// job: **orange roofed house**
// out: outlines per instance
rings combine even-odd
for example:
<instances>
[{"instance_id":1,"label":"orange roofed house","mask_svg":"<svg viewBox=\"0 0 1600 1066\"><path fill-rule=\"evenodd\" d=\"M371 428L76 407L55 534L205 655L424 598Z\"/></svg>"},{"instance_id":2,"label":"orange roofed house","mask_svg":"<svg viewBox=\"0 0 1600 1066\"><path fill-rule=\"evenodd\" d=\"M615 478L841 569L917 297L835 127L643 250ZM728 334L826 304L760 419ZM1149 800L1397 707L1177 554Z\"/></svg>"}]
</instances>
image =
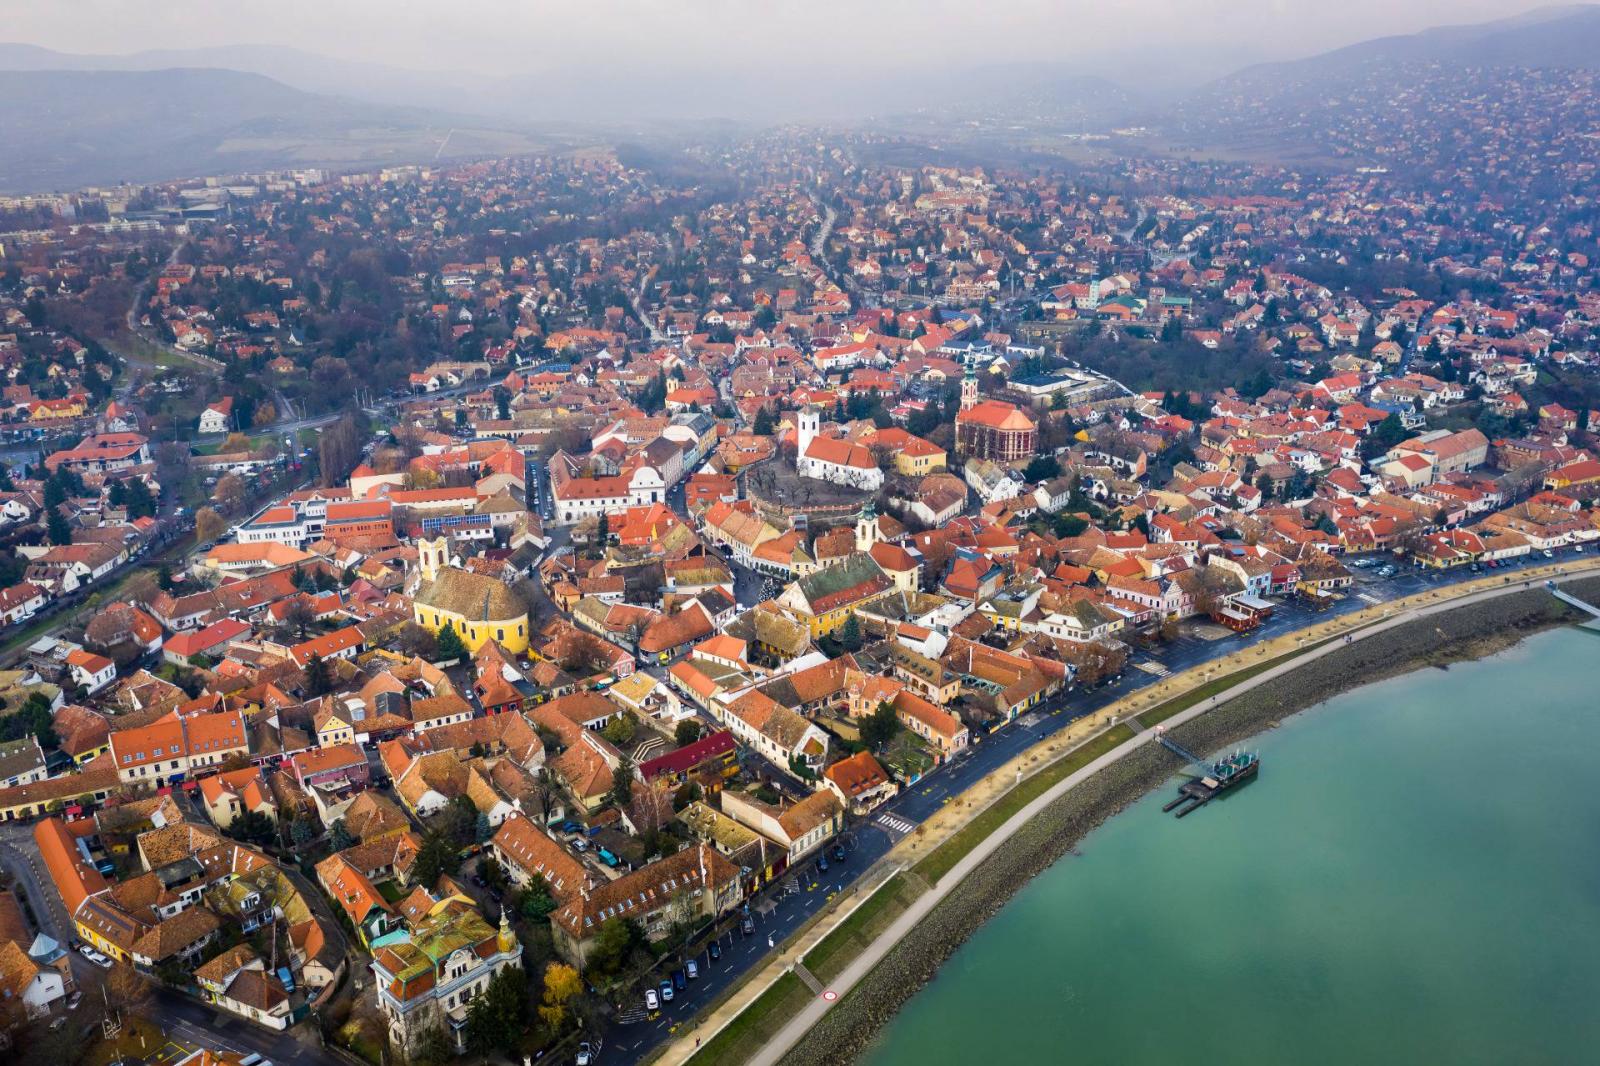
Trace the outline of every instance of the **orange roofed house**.
<instances>
[{"instance_id":1,"label":"orange roofed house","mask_svg":"<svg viewBox=\"0 0 1600 1066\"><path fill-rule=\"evenodd\" d=\"M411 922L408 929L386 936L373 952L372 968L378 1008L388 1025L389 1038L409 1053L415 1050L422 1035L437 1031L449 1034L456 1050L464 1049L464 1029L472 1000L484 993L495 974L508 967L521 967L522 947L502 914L497 932L472 905L457 894L437 902L424 916Z\"/></svg>"},{"instance_id":2,"label":"orange roofed house","mask_svg":"<svg viewBox=\"0 0 1600 1066\"><path fill-rule=\"evenodd\" d=\"M233 755L249 755L249 739L245 723L238 712L192 714L187 717L170 714L149 725L112 732L109 738L112 757L122 784L151 789L179 782L196 770L218 765Z\"/></svg>"}]
</instances>

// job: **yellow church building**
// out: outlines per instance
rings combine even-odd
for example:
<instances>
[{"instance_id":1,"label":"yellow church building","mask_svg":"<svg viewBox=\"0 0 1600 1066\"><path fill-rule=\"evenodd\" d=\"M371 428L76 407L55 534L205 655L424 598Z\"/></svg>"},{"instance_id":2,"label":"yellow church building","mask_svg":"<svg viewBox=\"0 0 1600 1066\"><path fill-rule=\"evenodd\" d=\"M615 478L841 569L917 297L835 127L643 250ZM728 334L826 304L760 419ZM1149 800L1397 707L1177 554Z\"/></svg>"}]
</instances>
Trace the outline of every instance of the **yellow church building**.
<instances>
[{"instance_id":1,"label":"yellow church building","mask_svg":"<svg viewBox=\"0 0 1600 1066\"><path fill-rule=\"evenodd\" d=\"M419 543L419 560L422 584L413 600L414 622L438 635L447 626L454 628L470 651L475 652L487 641L494 640L511 653L523 653L529 648L529 616L517 596L500 580L448 565L448 548L446 538Z\"/></svg>"}]
</instances>

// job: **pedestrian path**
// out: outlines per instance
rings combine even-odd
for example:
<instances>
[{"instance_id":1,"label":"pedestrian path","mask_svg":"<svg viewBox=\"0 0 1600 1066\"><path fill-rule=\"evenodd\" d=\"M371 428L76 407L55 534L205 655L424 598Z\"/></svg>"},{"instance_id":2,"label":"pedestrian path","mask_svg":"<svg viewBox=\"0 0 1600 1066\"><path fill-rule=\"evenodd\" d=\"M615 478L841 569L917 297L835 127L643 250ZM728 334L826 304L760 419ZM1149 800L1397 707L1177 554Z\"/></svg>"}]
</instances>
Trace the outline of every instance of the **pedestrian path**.
<instances>
[{"instance_id":1,"label":"pedestrian path","mask_svg":"<svg viewBox=\"0 0 1600 1066\"><path fill-rule=\"evenodd\" d=\"M915 829L915 823L883 812L876 817L875 822L887 830L903 835L909 833Z\"/></svg>"},{"instance_id":2,"label":"pedestrian path","mask_svg":"<svg viewBox=\"0 0 1600 1066\"><path fill-rule=\"evenodd\" d=\"M808 986L814 995L820 995L824 990L822 983L807 969L801 961L796 961L792 968L793 972Z\"/></svg>"}]
</instances>

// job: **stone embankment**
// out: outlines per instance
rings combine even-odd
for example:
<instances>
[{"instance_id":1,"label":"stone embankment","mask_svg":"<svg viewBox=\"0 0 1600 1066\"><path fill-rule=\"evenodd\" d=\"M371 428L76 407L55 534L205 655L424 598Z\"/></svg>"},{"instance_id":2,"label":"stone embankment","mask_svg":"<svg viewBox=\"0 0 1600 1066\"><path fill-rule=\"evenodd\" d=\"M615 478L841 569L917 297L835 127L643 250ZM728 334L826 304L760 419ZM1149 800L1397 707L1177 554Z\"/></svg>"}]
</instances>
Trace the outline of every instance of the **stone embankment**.
<instances>
[{"instance_id":1,"label":"stone embankment","mask_svg":"<svg viewBox=\"0 0 1600 1066\"><path fill-rule=\"evenodd\" d=\"M1182 767L1179 759L1163 748L1145 744L1071 790L1015 834L935 908L782 1059L783 1066L830 1066L858 1058L899 1009L973 932L999 910L1028 881L1066 855L1085 834L1156 787ZM1175 740L1203 754L1239 742L1341 692L1419 668L1440 667L1497 652L1538 631L1584 617L1536 587L1416 620L1312 660L1268 685L1262 685L1171 731ZM1567 591L1592 603L1600 603L1600 577L1566 584Z\"/></svg>"}]
</instances>

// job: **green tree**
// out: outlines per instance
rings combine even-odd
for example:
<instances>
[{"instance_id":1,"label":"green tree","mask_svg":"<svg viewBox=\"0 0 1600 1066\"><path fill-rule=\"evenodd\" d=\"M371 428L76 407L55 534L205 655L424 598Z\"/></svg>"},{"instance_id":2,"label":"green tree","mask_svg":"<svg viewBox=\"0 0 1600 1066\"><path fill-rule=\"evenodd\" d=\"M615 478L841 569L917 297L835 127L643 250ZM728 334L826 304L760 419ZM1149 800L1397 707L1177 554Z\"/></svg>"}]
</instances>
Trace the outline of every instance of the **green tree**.
<instances>
[{"instance_id":1,"label":"green tree","mask_svg":"<svg viewBox=\"0 0 1600 1066\"><path fill-rule=\"evenodd\" d=\"M333 824L330 834L330 847L334 852L342 851L355 845L357 841L349 831L343 818L339 818Z\"/></svg>"},{"instance_id":2,"label":"green tree","mask_svg":"<svg viewBox=\"0 0 1600 1066\"><path fill-rule=\"evenodd\" d=\"M529 1000L527 976L519 966L506 966L495 974L482 994L473 999L467 1019L466 1032L468 1046L476 1054L485 1055L519 1047L529 1019Z\"/></svg>"},{"instance_id":3,"label":"green tree","mask_svg":"<svg viewBox=\"0 0 1600 1066\"><path fill-rule=\"evenodd\" d=\"M1058 538L1072 538L1081 535L1088 526L1088 522L1077 514L1059 513L1052 520L1052 531Z\"/></svg>"},{"instance_id":4,"label":"green tree","mask_svg":"<svg viewBox=\"0 0 1600 1066\"><path fill-rule=\"evenodd\" d=\"M607 799L619 808L625 808L631 800L634 781L632 761L624 755L613 771L612 787Z\"/></svg>"},{"instance_id":5,"label":"green tree","mask_svg":"<svg viewBox=\"0 0 1600 1066\"><path fill-rule=\"evenodd\" d=\"M309 815L300 815L293 819L290 828L291 838L296 848L303 848L311 842L318 834L318 826L315 820Z\"/></svg>"},{"instance_id":6,"label":"green tree","mask_svg":"<svg viewBox=\"0 0 1600 1066\"><path fill-rule=\"evenodd\" d=\"M635 924L617 917L612 917L601 923L589 953L589 970L601 975L613 976L623 967L636 944L643 941Z\"/></svg>"},{"instance_id":7,"label":"green tree","mask_svg":"<svg viewBox=\"0 0 1600 1066\"><path fill-rule=\"evenodd\" d=\"M677 746L682 747L692 744L702 737L703 729L698 720L690 718L682 721L677 724L674 731L674 738Z\"/></svg>"},{"instance_id":8,"label":"green tree","mask_svg":"<svg viewBox=\"0 0 1600 1066\"><path fill-rule=\"evenodd\" d=\"M51 507L47 514L47 538L52 545L65 545L71 543L71 528L69 523L58 507Z\"/></svg>"},{"instance_id":9,"label":"green tree","mask_svg":"<svg viewBox=\"0 0 1600 1066\"><path fill-rule=\"evenodd\" d=\"M619 715L608 722L602 730L602 734L606 740L619 747L623 747L632 741L636 733L637 727L632 717L625 713Z\"/></svg>"},{"instance_id":10,"label":"green tree","mask_svg":"<svg viewBox=\"0 0 1600 1066\"><path fill-rule=\"evenodd\" d=\"M1047 481L1059 476L1060 472L1059 461L1052 455L1040 455L1034 457L1025 468L1024 477L1030 483L1039 483Z\"/></svg>"},{"instance_id":11,"label":"green tree","mask_svg":"<svg viewBox=\"0 0 1600 1066\"><path fill-rule=\"evenodd\" d=\"M478 862L477 873L491 892L500 893L507 887L508 879L504 869L498 861L491 855L484 855Z\"/></svg>"},{"instance_id":12,"label":"green tree","mask_svg":"<svg viewBox=\"0 0 1600 1066\"><path fill-rule=\"evenodd\" d=\"M439 630L437 638L437 661L445 662L467 658L469 651L454 626L447 624Z\"/></svg>"},{"instance_id":13,"label":"green tree","mask_svg":"<svg viewBox=\"0 0 1600 1066\"><path fill-rule=\"evenodd\" d=\"M862 647L863 641L860 623L856 615L852 613L838 630L837 641L848 651L856 651Z\"/></svg>"},{"instance_id":14,"label":"green tree","mask_svg":"<svg viewBox=\"0 0 1600 1066\"><path fill-rule=\"evenodd\" d=\"M271 819L259 811L251 810L244 812L235 818L227 830L228 834L237 840L261 846L271 842L275 836L276 828Z\"/></svg>"},{"instance_id":15,"label":"green tree","mask_svg":"<svg viewBox=\"0 0 1600 1066\"><path fill-rule=\"evenodd\" d=\"M457 846L435 829L425 835L414 862L412 876L415 883L430 888L436 883L441 875L454 874L459 866L460 858Z\"/></svg>"},{"instance_id":16,"label":"green tree","mask_svg":"<svg viewBox=\"0 0 1600 1066\"><path fill-rule=\"evenodd\" d=\"M771 436L775 429L773 416L768 408L763 406L756 413L752 428L753 434L761 436Z\"/></svg>"},{"instance_id":17,"label":"green tree","mask_svg":"<svg viewBox=\"0 0 1600 1066\"><path fill-rule=\"evenodd\" d=\"M862 721L860 728L861 741L872 750L880 750L893 738L901 727L893 707L888 702L882 702Z\"/></svg>"},{"instance_id":18,"label":"green tree","mask_svg":"<svg viewBox=\"0 0 1600 1066\"><path fill-rule=\"evenodd\" d=\"M314 697L328 693L334 685L329 665L320 655L312 654L308 659L304 668L305 681L308 694Z\"/></svg>"},{"instance_id":19,"label":"green tree","mask_svg":"<svg viewBox=\"0 0 1600 1066\"><path fill-rule=\"evenodd\" d=\"M542 875L535 874L519 892L515 900L515 909L524 917L532 921L545 921L557 906Z\"/></svg>"},{"instance_id":20,"label":"green tree","mask_svg":"<svg viewBox=\"0 0 1600 1066\"><path fill-rule=\"evenodd\" d=\"M50 700L41 693L35 692L29 695L21 707L16 712L0 718L0 741L12 741L21 739L31 734L36 736L42 748L54 748L58 746L58 739L53 727L53 716Z\"/></svg>"}]
</instances>

